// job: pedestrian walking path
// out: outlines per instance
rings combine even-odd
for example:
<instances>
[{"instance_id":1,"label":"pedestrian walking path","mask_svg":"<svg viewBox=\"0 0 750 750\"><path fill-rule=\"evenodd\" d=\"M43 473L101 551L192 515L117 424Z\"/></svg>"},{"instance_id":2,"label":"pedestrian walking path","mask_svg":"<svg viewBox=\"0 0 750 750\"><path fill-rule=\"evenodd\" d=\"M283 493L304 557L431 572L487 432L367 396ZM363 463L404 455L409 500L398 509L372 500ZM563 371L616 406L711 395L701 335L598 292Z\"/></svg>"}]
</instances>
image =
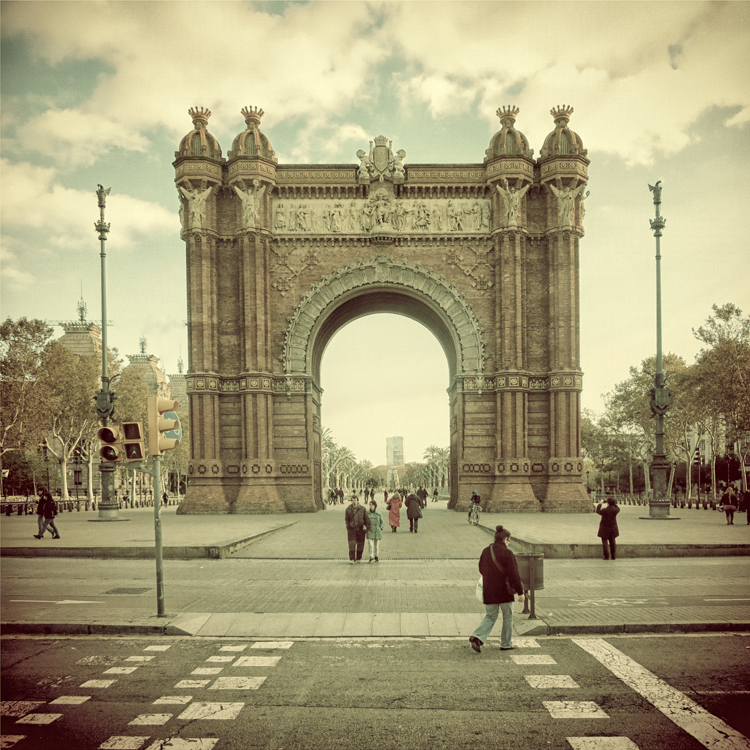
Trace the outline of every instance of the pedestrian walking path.
<instances>
[{"instance_id":1,"label":"pedestrian walking path","mask_svg":"<svg viewBox=\"0 0 750 750\"><path fill-rule=\"evenodd\" d=\"M379 562L349 565L342 505L314 514L243 516L177 516L173 507L162 509L166 617L157 617L154 562L153 557L153 509L120 511L126 522L96 522L94 513L63 513L58 520L62 540L34 539L36 516L4 517L0 520L3 553L2 632L75 633L165 633L218 637L463 636L475 630L484 608L474 597L478 557L499 522L511 530L518 554L534 545L572 549L578 557L544 556L544 588L536 592L536 620L519 611L515 622L517 635L686 630L750 629L749 531L744 514L736 516L735 526L727 526L722 513L701 510L679 511L680 521L639 520L647 509L625 505L620 515L620 554L616 561L602 561L597 538L598 518L595 514L485 514L480 521L486 528L468 525L465 513L447 510L445 501L427 504L417 535L408 532L408 523L392 534L386 527ZM676 544L689 557L648 557L626 554L629 543L659 553ZM597 558L578 555L578 546L599 551Z\"/></svg>"}]
</instances>

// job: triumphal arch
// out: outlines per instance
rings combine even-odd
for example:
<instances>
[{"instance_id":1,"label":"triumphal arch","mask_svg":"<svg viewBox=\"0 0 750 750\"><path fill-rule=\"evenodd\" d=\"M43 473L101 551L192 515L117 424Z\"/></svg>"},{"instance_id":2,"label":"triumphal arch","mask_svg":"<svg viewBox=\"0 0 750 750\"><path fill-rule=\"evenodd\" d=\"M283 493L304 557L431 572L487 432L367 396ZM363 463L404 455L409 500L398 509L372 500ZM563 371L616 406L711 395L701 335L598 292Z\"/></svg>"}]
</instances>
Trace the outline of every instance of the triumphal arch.
<instances>
[{"instance_id":1,"label":"triumphal arch","mask_svg":"<svg viewBox=\"0 0 750 750\"><path fill-rule=\"evenodd\" d=\"M451 506L463 510L474 488L488 511L590 511L581 480L579 322L579 241L582 237L588 161L580 137L568 128L572 107L553 108L554 127L536 160L525 136L516 127L517 107L498 109L501 126L477 164L409 164L405 145L379 136L356 152L356 164L279 164L268 137L259 129L263 111L254 107L242 109L246 125L224 158L217 140L208 132L209 110L192 108L193 129L182 140L174 163L181 202L182 237L186 244L189 318L190 486L180 513L252 513L323 510L321 456L322 355L333 334L356 317L381 312L405 314L424 324L439 339L449 363Z\"/></svg>"}]
</instances>

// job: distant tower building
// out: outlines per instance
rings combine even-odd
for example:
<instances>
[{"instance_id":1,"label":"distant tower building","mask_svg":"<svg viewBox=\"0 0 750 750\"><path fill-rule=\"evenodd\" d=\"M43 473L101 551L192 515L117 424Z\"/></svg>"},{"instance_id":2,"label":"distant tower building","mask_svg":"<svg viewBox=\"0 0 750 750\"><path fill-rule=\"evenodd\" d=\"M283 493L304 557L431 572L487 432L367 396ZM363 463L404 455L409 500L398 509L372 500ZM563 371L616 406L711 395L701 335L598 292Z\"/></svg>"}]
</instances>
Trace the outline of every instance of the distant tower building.
<instances>
[{"instance_id":1,"label":"distant tower building","mask_svg":"<svg viewBox=\"0 0 750 750\"><path fill-rule=\"evenodd\" d=\"M168 386L170 391L170 397L179 403L179 412L183 415L187 414L189 405L188 402L186 377L183 372L183 361L181 357L178 361L178 373L169 375L169 382Z\"/></svg>"},{"instance_id":2,"label":"distant tower building","mask_svg":"<svg viewBox=\"0 0 750 750\"><path fill-rule=\"evenodd\" d=\"M387 446L387 465L392 467L405 465L404 461L403 438L404 437L398 436L386 438Z\"/></svg>"},{"instance_id":3,"label":"distant tower building","mask_svg":"<svg viewBox=\"0 0 750 750\"><path fill-rule=\"evenodd\" d=\"M82 297L77 306L78 314L78 320L69 322L63 321L59 322L65 333L59 340L61 344L78 356L94 356L101 357L102 345L100 326L95 323L86 321L87 307Z\"/></svg>"},{"instance_id":4,"label":"distant tower building","mask_svg":"<svg viewBox=\"0 0 750 750\"><path fill-rule=\"evenodd\" d=\"M146 354L147 342L145 338L141 338L140 343L141 353L134 355L127 355L130 362L130 367L134 367L141 371L144 380L151 394L166 397L170 396L170 389L165 375L158 365L159 359L155 356Z\"/></svg>"}]
</instances>

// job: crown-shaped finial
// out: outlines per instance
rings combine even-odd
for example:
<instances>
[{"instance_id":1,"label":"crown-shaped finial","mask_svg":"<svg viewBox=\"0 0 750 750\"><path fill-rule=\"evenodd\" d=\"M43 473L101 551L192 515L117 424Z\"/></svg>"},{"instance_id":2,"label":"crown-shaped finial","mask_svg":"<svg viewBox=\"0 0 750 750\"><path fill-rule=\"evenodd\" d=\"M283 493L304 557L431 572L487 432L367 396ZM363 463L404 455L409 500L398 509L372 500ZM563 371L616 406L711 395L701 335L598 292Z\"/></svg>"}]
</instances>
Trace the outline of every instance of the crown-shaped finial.
<instances>
[{"instance_id":1,"label":"crown-shaped finial","mask_svg":"<svg viewBox=\"0 0 750 750\"><path fill-rule=\"evenodd\" d=\"M375 137L374 141L376 146L387 146L388 144L388 138L385 136L382 135Z\"/></svg>"},{"instance_id":2,"label":"crown-shaped finial","mask_svg":"<svg viewBox=\"0 0 750 750\"><path fill-rule=\"evenodd\" d=\"M194 126L197 128L201 127L206 128L208 120L211 116L211 112L208 108L198 107L191 107L188 111L193 121Z\"/></svg>"},{"instance_id":3,"label":"crown-shaped finial","mask_svg":"<svg viewBox=\"0 0 750 750\"><path fill-rule=\"evenodd\" d=\"M245 119L245 121L248 126L252 123L259 126L260 121L264 114L264 111L258 107L244 107L241 112Z\"/></svg>"},{"instance_id":4,"label":"crown-shaped finial","mask_svg":"<svg viewBox=\"0 0 750 750\"><path fill-rule=\"evenodd\" d=\"M496 113L503 125L508 127L512 126L519 112L519 108L511 105L512 106L504 106L497 109Z\"/></svg>"},{"instance_id":5,"label":"crown-shaped finial","mask_svg":"<svg viewBox=\"0 0 750 750\"><path fill-rule=\"evenodd\" d=\"M551 109L550 112L556 124L561 120L564 125L569 121L570 115L574 112L574 108L567 105L560 105Z\"/></svg>"}]
</instances>

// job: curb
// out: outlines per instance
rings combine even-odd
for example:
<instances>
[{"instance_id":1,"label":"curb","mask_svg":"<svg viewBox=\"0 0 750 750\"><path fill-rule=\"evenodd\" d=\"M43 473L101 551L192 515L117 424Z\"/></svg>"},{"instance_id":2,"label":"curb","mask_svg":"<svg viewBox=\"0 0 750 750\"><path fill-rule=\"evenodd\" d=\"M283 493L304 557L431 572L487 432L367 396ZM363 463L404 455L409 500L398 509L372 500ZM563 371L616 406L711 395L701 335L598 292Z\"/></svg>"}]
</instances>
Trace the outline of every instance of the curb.
<instances>
[{"instance_id":1,"label":"curb","mask_svg":"<svg viewBox=\"0 0 750 750\"><path fill-rule=\"evenodd\" d=\"M155 559L155 549L152 545L145 547L3 547L0 551L2 557L30 558L55 557L94 559ZM279 531L294 525L296 521L257 534L212 546L164 546L162 552L163 559L169 560L212 559L224 559L236 551Z\"/></svg>"}]
</instances>

